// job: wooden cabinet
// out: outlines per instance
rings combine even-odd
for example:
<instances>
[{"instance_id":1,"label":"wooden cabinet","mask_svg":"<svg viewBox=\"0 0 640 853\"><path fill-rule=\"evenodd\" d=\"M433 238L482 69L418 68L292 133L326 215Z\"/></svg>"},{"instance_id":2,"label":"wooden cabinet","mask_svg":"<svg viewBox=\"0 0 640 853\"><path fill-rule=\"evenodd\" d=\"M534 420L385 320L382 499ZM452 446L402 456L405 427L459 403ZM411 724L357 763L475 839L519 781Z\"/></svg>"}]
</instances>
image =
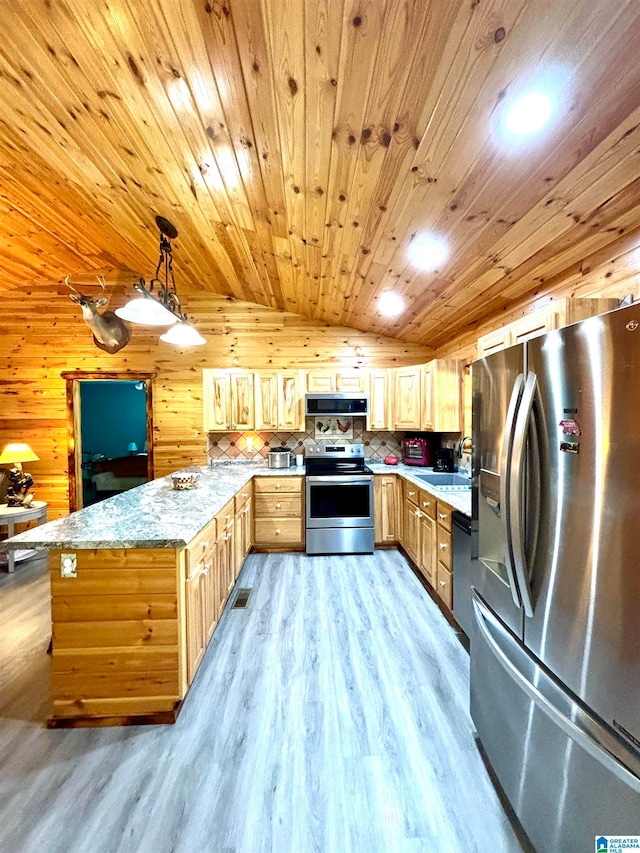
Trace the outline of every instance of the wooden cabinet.
<instances>
[{"instance_id":1,"label":"wooden cabinet","mask_svg":"<svg viewBox=\"0 0 640 853\"><path fill-rule=\"evenodd\" d=\"M596 315L615 309L620 304L616 299L595 299L567 297L551 302L546 306L483 336L478 339L478 357L484 357L510 346L532 339L548 332Z\"/></svg>"},{"instance_id":2,"label":"wooden cabinet","mask_svg":"<svg viewBox=\"0 0 640 853\"><path fill-rule=\"evenodd\" d=\"M203 369L203 421L205 431L245 431L254 429L255 420L254 383L253 372Z\"/></svg>"},{"instance_id":3,"label":"wooden cabinet","mask_svg":"<svg viewBox=\"0 0 640 853\"><path fill-rule=\"evenodd\" d=\"M305 431L304 400L305 378L304 371L260 372L254 375L255 401L255 430L284 430L296 432Z\"/></svg>"},{"instance_id":4,"label":"wooden cabinet","mask_svg":"<svg viewBox=\"0 0 640 853\"><path fill-rule=\"evenodd\" d=\"M263 546L297 549L304 545L303 500L303 477L289 476L277 477L254 477L254 544L258 547Z\"/></svg>"},{"instance_id":5,"label":"wooden cabinet","mask_svg":"<svg viewBox=\"0 0 640 853\"><path fill-rule=\"evenodd\" d=\"M186 547L185 584L186 648L188 685L192 682L217 623L220 612L219 571L216 536L216 521L214 520Z\"/></svg>"},{"instance_id":6,"label":"wooden cabinet","mask_svg":"<svg viewBox=\"0 0 640 853\"><path fill-rule=\"evenodd\" d=\"M436 568L437 575L436 588L439 597L451 611L453 607L452 556L451 507L438 500L437 505L436 546L437 559Z\"/></svg>"},{"instance_id":7,"label":"wooden cabinet","mask_svg":"<svg viewBox=\"0 0 640 853\"><path fill-rule=\"evenodd\" d=\"M400 537L399 523L400 519L400 479L395 475L374 475L374 504L375 544L392 544L397 542Z\"/></svg>"},{"instance_id":8,"label":"wooden cabinet","mask_svg":"<svg viewBox=\"0 0 640 853\"><path fill-rule=\"evenodd\" d=\"M394 414L393 421L395 430L420 430L422 418L422 367L418 365L412 367L395 369L394 382L393 408Z\"/></svg>"},{"instance_id":9,"label":"wooden cabinet","mask_svg":"<svg viewBox=\"0 0 640 853\"><path fill-rule=\"evenodd\" d=\"M224 604L232 589L237 575L235 559L234 537L235 515L235 508L234 499L231 499L216 516L219 546L219 566L221 593L221 599Z\"/></svg>"},{"instance_id":10,"label":"wooden cabinet","mask_svg":"<svg viewBox=\"0 0 640 853\"><path fill-rule=\"evenodd\" d=\"M368 371L363 369L354 370L344 369L308 370L307 377L307 392L312 393L368 393Z\"/></svg>"},{"instance_id":11,"label":"wooden cabinet","mask_svg":"<svg viewBox=\"0 0 640 853\"><path fill-rule=\"evenodd\" d=\"M451 507L447 504L434 498L431 494L404 481L404 498L402 544L404 549L425 578L429 582L445 605L451 610L453 605L452 560Z\"/></svg>"},{"instance_id":12,"label":"wooden cabinet","mask_svg":"<svg viewBox=\"0 0 640 853\"><path fill-rule=\"evenodd\" d=\"M253 523L252 512L253 507L252 490L252 484L250 481L235 497L234 547L234 582L237 577L251 547Z\"/></svg>"},{"instance_id":13,"label":"wooden cabinet","mask_svg":"<svg viewBox=\"0 0 640 853\"><path fill-rule=\"evenodd\" d=\"M369 371L369 413L367 417L367 431L390 431L394 429L393 392L393 378L394 374L392 369L382 369Z\"/></svg>"},{"instance_id":14,"label":"wooden cabinet","mask_svg":"<svg viewBox=\"0 0 640 853\"><path fill-rule=\"evenodd\" d=\"M462 425L462 367L460 362L454 359L433 360L423 366L422 399L423 403L422 416L422 429L439 432L460 432Z\"/></svg>"}]
</instances>

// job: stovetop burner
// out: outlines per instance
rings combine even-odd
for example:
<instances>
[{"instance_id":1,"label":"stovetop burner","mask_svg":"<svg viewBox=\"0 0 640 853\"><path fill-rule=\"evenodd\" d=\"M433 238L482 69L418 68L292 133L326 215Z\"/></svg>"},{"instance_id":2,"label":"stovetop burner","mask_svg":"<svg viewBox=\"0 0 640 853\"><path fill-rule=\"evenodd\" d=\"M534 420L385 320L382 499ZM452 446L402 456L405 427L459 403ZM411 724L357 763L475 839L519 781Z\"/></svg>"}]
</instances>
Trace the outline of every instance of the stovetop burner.
<instances>
[{"instance_id":1,"label":"stovetop burner","mask_svg":"<svg viewBox=\"0 0 640 853\"><path fill-rule=\"evenodd\" d=\"M350 445L320 445L307 448L305 458L306 473L314 475L372 474L371 470L365 465L365 457L364 444L352 444Z\"/></svg>"}]
</instances>

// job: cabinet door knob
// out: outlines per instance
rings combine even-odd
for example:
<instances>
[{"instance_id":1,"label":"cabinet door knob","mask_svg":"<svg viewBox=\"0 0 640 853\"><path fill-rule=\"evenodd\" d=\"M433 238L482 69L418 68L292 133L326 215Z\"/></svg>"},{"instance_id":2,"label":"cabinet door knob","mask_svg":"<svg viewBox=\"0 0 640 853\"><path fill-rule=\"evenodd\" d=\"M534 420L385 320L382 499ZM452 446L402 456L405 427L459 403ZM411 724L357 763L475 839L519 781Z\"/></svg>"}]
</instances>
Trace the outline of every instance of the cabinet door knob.
<instances>
[{"instance_id":1,"label":"cabinet door knob","mask_svg":"<svg viewBox=\"0 0 640 853\"><path fill-rule=\"evenodd\" d=\"M442 550L446 549L446 547L447 547L445 543L439 543L439 548Z\"/></svg>"},{"instance_id":2,"label":"cabinet door knob","mask_svg":"<svg viewBox=\"0 0 640 853\"><path fill-rule=\"evenodd\" d=\"M204 575L208 575L211 565L210 563L206 563L202 573Z\"/></svg>"},{"instance_id":3,"label":"cabinet door knob","mask_svg":"<svg viewBox=\"0 0 640 853\"><path fill-rule=\"evenodd\" d=\"M439 518L443 520L447 518L446 514L440 513L439 514Z\"/></svg>"},{"instance_id":4,"label":"cabinet door knob","mask_svg":"<svg viewBox=\"0 0 640 853\"><path fill-rule=\"evenodd\" d=\"M248 507L244 509L244 514L248 514L249 513L249 509Z\"/></svg>"},{"instance_id":5,"label":"cabinet door knob","mask_svg":"<svg viewBox=\"0 0 640 853\"><path fill-rule=\"evenodd\" d=\"M281 503L277 501L275 505L277 509L281 508Z\"/></svg>"},{"instance_id":6,"label":"cabinet door knob","mask_svg":"<svg viewBox=\"0 0 640 853\"><path fill-rule=\"evenodd\" d=\"M418 518L422 517L420 516L422 515L420 510L416 509L415 512L415 516Z\"/></svg>"},{"instance_id":7,"label":"cabinet door knob","mask_svg":"<svg viewBox=\"0 0 640 853\"><path fill-rule=\"evenodd\" d=\"M281 529L276 529L276 535L279 535L281 531L279 530Z\"/></svg>"},{"instance_id":8,"label":"cabinet door knob","mask_svg":"<svg viewBox=\"0 0 640 853\"><path fill-rule=\"evenodd\" d=\"M446 582L441 580L440 582L439 580L439 584L441 587L445 587L446 586Z\"/></svg>"},{"instance_id":9,"label":"cabinet door knob","mask_svg":"<svg viewBox=\"0 0 640 853\"><path fill-rule=\"evenodd\" d=\"M413 491L409 491L408 494L410 496L412 496L416 493Z\"/></svg>"},{"instance_id":10,"label":"cabinet door knob","mask_svg":"<svg viewBox=\"0 0 640 853\"><path fill-rule=\"evenodd\" d=\"M280 489L281 487L281 486L278 482L275 486L276 489Z\"/></svg>"}]
</instances>

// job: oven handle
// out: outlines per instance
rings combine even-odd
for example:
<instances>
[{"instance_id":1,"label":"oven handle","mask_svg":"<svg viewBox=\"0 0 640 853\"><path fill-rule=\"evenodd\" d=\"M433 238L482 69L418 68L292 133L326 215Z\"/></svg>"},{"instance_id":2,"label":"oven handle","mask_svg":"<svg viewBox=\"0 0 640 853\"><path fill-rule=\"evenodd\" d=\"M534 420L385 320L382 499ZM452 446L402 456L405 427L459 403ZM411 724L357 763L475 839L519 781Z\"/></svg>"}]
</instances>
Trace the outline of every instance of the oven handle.
<instances>
[{"instance_id":1,"label":"oven handle","mask_svg":"<svg viewBox=\"0 0 640 853\"><path fill-rule=\"evenodd\" d=\"M373 475L356 476L341 476L329 475L325 476L321 475L307 475L306 479L308 483L325 483L337 485L350 484L368 484L373 482Z\"/></svg>"}]
</instances>

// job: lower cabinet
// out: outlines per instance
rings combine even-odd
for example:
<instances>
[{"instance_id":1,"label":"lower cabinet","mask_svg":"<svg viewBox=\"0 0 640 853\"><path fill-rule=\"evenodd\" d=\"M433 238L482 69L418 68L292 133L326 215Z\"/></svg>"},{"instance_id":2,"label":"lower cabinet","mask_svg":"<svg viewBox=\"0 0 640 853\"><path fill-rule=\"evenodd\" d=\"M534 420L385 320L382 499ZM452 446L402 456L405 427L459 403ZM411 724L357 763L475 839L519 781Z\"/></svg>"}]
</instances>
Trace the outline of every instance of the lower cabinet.
<instances>
[{"instance_id":1,"label":"lower cabinet","mask_svg":"<svg viewBox=\"0 0 640 853\"><path fill-rule=\"evenodd\" d=\"M451 610L453 603L451 526L451 506L437 500L433 496L405 481L404 486L404 498L402 544L407 553L447 607Z\"/></svg>"},{"instance_id":2,"label":"lower cabinet","mask_svg":"<svg viewBox=\"0 0 640 853\"><path fill-rule=\"evenodd\" d=\"M374 499L375 541L376 545L397 543L401 537L400 532L401 480L395 475L374 475Z\"/></svg>"},{"instance_id":3,"label":"lower cabinet","mask_svg":"<svg viewBox=\"0 0 640 853\"><path fill-rule=\"evenodd\" d=\"M437 580L436 589L440 598L449 609L453 609L452 557L451 507L438 500L437 505L437 529L436 533L437 545Z\"/></svg>"},{"instance_id":4,"label":"lower cabinet","mask_svg":"<svg viewBox=\"0 0 640 853\"><path fill-rule=\"evenodd\" d=\"M252 485L250 482L244 489L235 496L234 543L234 581L236 580L252 544L252 511L253 507L252 490Z\"/></svg>"},{"instance_id":5,"label":"lower cabinet","mask_svg":"<svg viewBox=\"0 0 640 853\"><path fill-rule=\"evenodd\" d=\"M294 549L304 546L303 477L294 476L274 477L254 477L254 544L258 547L284 548Z\"/></svg>"},{"instance_id":6,"label":"lower cabinet","mask_svg":"<svg viewBox=\"0 0 640 853\"><path fill-rule=\"evenodd\" d=\"M236 495L186 548L185 577L186 657L187 685L191 684L251 545L252 507L251 485L249 484Z\"/></svg>"}]
</instances>

